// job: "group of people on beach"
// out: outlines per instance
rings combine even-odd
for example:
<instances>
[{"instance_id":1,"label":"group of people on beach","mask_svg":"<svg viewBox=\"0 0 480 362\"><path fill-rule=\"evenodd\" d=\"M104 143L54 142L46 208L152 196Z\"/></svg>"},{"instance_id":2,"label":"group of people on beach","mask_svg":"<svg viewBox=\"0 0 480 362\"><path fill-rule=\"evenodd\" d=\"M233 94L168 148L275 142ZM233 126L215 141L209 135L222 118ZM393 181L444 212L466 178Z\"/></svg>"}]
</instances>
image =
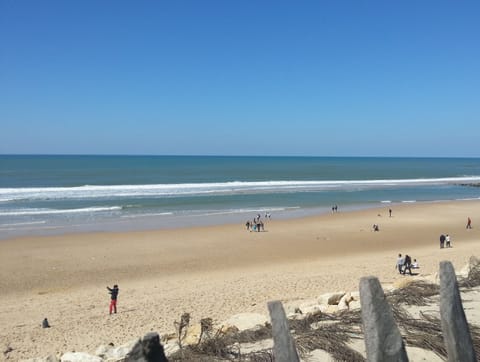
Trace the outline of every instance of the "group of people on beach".
<instances>
[{"instance_id":1,"label":"group of people on beach","mask_svg":"<svg viewBox=\"0 0 480 362\"><path fill-rule=\"evenodd\" d=\"M248 232L249 231L258 231L256 232L264 231L264 224L259 213L256 217L254 217L253 221L248 220L245 225ZM265 219L269 219L271 218L271 214L267 212L266 214L265 212Z\"/></svg>"},{"instance_id":2,"label":"group of people on beach","mask_svg":"<svg viewBox=\"0 0 480 362\"><path fill-rule=\"evenodd\" d=\"M441 234L439 239L440 241L440 248L445 248L443 247L450 248L451 246L451 238L449 234L443 235L445 234Z\"/></svg>"},{"instance_id":3,"label":"group of people on beach","mask_svg":"<svg viewBox=\"0 0 480 362\"><path fill-rule=\"evenodd\" d=\"M398 256L396 266L395 266L399 273L405 275L407 270L408 270L410 275L413 275L411 269L418 269L419 265L416 259L413 259L413 263L411 257L407 254L403 257L401 253L399 253Z\"/></svg>"},{"instance_id":4,"label":"group of people on beach","mask_svg":"<svg viewBox=\"0 0 480 362\"><path fill-rule=\"evenodd\" d=\"M381 231L380 230L379 224L375 223L374 223L372 227L372 230L375 232ZM389 217L392 217L392 211L391 207L388 211L389 215ZM380 217L383 215L379 213L377 216Z\"/></svg>"},{"instance_id":5,"label":"group of people on beach","mask_svg":"<svg viewBox=\"0 0 480 362\"><path fill-rule=\"evenodd\" d=\"M404 257L400 252L398 255L396 266L395 266L399 273L405 275L408 269L409 274L412 275L412 269L419 269L419 264L415 258L412 263L411 257L407 253ZM110 297L109 314L117 313L117 300L119 292L118 285L114 284L113 288L107 287ZM264 224L261 219L261 215L257 214L251 222L250 220L246 222L246 227L248 231L264 231ZM440 239L440 248L451 248L451 237L447 234L441 234ZM471 229L471 220L468 216L466 229ZM50 327L46 318L42 323L44 328ZM379 231L378 224L373 224L373 231ZM265 215L265 219L271 219L271 214L267 212ZM332 208L332 212L336 212L338 210L336 205ZM392 210L390 208L389 212L390 218L391 216Z\"/></svg>"}]
</instances>

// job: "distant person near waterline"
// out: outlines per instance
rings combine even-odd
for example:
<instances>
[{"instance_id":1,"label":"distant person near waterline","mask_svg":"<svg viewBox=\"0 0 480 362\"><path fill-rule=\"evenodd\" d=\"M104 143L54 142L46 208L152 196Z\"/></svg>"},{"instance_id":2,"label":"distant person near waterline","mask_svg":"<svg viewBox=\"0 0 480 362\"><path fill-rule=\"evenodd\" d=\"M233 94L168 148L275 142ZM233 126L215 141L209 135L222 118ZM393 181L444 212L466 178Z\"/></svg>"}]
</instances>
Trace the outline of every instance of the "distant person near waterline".
<instances>
[{"instance_id":1,"label":"distant person near waterline","mask_svg":"<svg viewBox=\"0 0 480 362\"><path fill-rule=\"evenodd\" d=\"M389 217L392 217L392 209L389 209Z\"/></svg>"},{"instance_id":2,"label":"distant person near waterline","mask_svg":"<svg viewBox=\"0 0 480 362\"><path fill-rule=\"evenodd\" d=\"M112 314L112 310L115 313L117 313L117 301L119 290L118 285L114 284L113 289L107 286L107 288L111 296L111 301L109 307L109 313Z\"/></svg>"}]
</instances>

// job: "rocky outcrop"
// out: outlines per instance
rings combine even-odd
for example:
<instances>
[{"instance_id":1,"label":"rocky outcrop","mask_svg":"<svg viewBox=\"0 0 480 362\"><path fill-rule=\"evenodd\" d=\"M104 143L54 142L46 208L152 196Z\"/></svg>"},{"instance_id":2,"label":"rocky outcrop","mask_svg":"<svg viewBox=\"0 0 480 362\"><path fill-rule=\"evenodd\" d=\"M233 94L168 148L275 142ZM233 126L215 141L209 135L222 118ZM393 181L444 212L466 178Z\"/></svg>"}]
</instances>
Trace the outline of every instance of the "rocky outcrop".
<instances>
[{"instance_id":1,"label":"rocky outcrop","mask_svg":"<svg viewBox=\"0 0 480 362\"><path fill-rule=\"evenodd\" d=\"M83 352L66 352L68 353L63 354L60 360L62 362L101 362L104 360L100 357L96 356Z\"/></svg>"},{"instance_id":2,"label":"rocky outcrop","mask_svg":"<svg viewBox=\"0 0 480 362\"><path fill-rule=\"evenodd\" d=\"M134 345L133 349L128 353L125 359L125 362L168 362L168 361L164 353L164 349L160 342L160 338L159 334L155 332L151 332L146 335Z\"/></svg>"}]
</instances>

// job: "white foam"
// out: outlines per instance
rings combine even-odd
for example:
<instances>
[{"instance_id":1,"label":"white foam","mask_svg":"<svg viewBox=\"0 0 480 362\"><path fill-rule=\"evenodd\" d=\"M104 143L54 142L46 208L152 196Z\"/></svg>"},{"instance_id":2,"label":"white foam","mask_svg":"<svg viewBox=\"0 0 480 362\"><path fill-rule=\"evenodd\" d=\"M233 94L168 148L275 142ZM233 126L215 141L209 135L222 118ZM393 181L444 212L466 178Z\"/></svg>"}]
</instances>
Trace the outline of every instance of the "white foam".
<instances>
[{"instance_id":1,"label":"white foam","mask_svg":"<svg viewBox=\"0 0 480 362\"><path fill-rule=\"evenodd\" d=\"M45 221L33 221L31 222L23 222L13 223L1 224L2 229L3 228L5 227L20 226L24 226L33 225L44 224L47 222Z\"/></svg>"},{"instance_id":2,"label":"white foam","mask_svg":"<svg viewBox=\"0 0 480 362\"><path fill-rule=\"evenodd\" d=\"M121 218L139 218L155 216L168 216L173 215L173 212L162 212L158 213L147 213L128 215L122 215Z\"/></svg>"},{"instance_id":3,"label":"white foam","mask_svg":"<svg viewBox=\"0 0 480 362\"><path fill-rule=\"evenodd\" d=\"M438 185L475 183L480 182L480 176L470 176L466 177L438 178L427 179L361 180L302 181L271 181L249 182L238 181L215 183L156 184L146 185L88 185L76 187L48 187L26 188L0 188L0 199L5 202L23 200L81 199L157 197L202 195L213 194L225 194L229 195L262 193L314 191L330 190L334 189L345 190L372 189L399 186L403 187L410 186Z\"/></svg>"},{"instance_id":4,"label":"white foam","mask_svg":"<svg viewBox=\"0 0 480 362\"><path fill-rule=\"evenodd\" d=\"M16 216L35 215L58 214L84 213L90 213L106 211L111 211L120 210L123 208L119 206L112 207L93 207L74 209L34 209L36 208L28 209L21 209L13 211L0 211L0 216Z\"/></svg>"}]
</instances>

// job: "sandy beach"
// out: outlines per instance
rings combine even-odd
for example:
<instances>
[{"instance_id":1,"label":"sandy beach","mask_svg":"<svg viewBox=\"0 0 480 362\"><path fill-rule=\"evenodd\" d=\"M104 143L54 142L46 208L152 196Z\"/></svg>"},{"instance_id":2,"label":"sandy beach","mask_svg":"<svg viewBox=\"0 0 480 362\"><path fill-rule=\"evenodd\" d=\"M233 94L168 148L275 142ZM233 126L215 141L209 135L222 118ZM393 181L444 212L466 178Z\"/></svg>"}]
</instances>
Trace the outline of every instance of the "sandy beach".
<instances>
[{"instance_id":1,"label":"sandy beach","mask_svg":"<svg viewBox=\"0 0 480 362\"><path fill-rule=\"evenodd\" d=\"M459 271L472 255L480 256L480 200L392 205L383 208L349 212L340 212L301 219L275 220L275 216L265 222L265 232L248 232L242 221L235 225L140 232L79 234L45 237L30 237L0 241L0 336L2 351L10 346L9 361L74 351L93 352L99 345L111 343L118 345L139 337L150 331L165 333L174 331L174 322L185 312L189 312L195 321L208 317L219 323L234 314L244 312L267 313L266 302L276 299L284 301L312 298L326 292L358 290L359 277L375 274L385 285L410 276L399 275L395 268L397 253L408 254L420 262L419 276L435 275L440 261L449 259ZM118 315L108 315L109 297L106 286L119 285ZM439 237L441 233L451 235L452 248L439 249ZM41 323L46 316L53 328L41 329ZM467 217L471 217L473 229L465 229ZM372 224L379 224L380 232L372 231ZM390 206L393 211L391 218L388 212Z\"/></svg>"}]
</instances>

